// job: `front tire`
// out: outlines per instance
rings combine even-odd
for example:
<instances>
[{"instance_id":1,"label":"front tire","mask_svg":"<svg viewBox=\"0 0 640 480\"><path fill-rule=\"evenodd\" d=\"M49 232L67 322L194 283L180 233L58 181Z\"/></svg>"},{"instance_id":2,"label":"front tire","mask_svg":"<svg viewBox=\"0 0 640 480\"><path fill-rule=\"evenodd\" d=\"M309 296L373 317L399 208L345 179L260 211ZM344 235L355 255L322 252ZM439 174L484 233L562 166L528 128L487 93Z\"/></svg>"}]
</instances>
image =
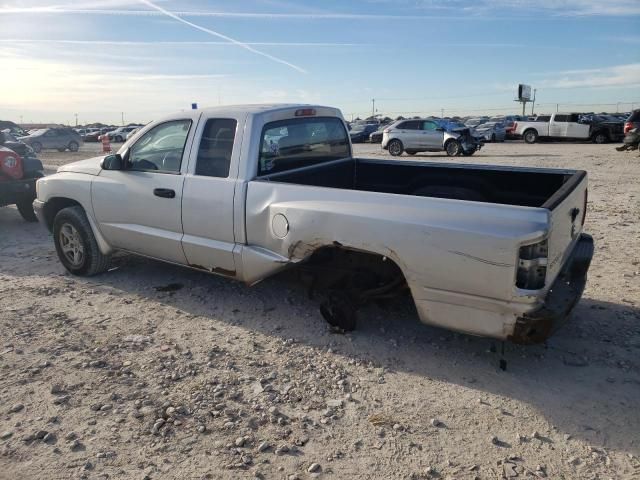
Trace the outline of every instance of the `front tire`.
<instances>
[{"instance_id":1,"label":"front tire","mask_svg":"<svg viewBox=\"0 0 640 480\"><path fill-rule=\"evenodd\" d=\"M79 149L79 145L77 142L73 141L69 143L68 147L69 151L73 152L77 152Z\"/></svg>"},{"instance_id":2,"label":"front tire","mask_svg":"<svg viewBox=\"0 0 640 480\"><path fill-rule=\"evenodd\" d=\"M388 148L388 150L391 156L401 156L403 152L404 149L401 141L396 139L389 141Z\"/></svg>"},{"instance_id":3,"label":"front tire","mask_svg":"<svg viewBox=\"0 0 640 480\"><path fill-rule=\"evenodd\" d=\"M597 132L593 137L592 139L594 143L598 144L602 144L606 143L610 140L609 139L608 135L604 132Z\"/></svg>"},{"instance_id":4,"label":"front tire","mask_svg":"<svg viewBox=\"0 0 640 480\"><path fill-rule=\"evenodd\" d=\"M33 198L27 198L29 199L24 199L16 203L17 208L20 214L25 221L30 222L37 222L37 218L35 212L33 208Z\"/></svg>"},{"instance_id":5,"label":"front tire","mask_svg":"<svg viewBox=\"0 0 640 480\"><path fill-rule=\"evenodd\" d=\"M54 243L59 258L64 267L72 274L82 276L91 276L105 271L109 267L110 256L102 254L98 247L96 240L84 210L79 205L62 209L55 217L53 228Z\"/></svg>"},{"instance_id":6,"label":"front tire","mask_svg":"<svg viewBox=\"0 0 640 480\"><path fill-rule=\"evenodd\" d=\"M115 142L121 143L123 142L123 138L121 136L117 136L115 139Z\"/></svg>"},{"instance_id":7,"label":"front tire","mask_svg":"<svg viewBox=\"0 0 640 480\"><path fill-rule=\"evenodd\" d=\"M449 140L445 146L445 150L448 156L452 157L456 156L460 154L462 150L462 147L460 143L456 140Z\"/></svg>"},{"instance_id":8,"label":"front tire","mask_svg":"<svg viewBox=\"0 0 640 480\"><path fill-rule=\"evenodd\" d=\"M524 133L523 137L525 142L529 144L533 144L537 142L538 138L538 134L537 131L533 130L529 130L525 132Z\"/></svg>"},{"instance_id":9,"label":"front tire","mask_svg":"<svg viewBox=\"0 0 640 480\"><path fill-rule=\"evenodd\" d=\"M40 153L42 149L42 144L38 142L33 142L31 145L31 147L34 151L36 153Z\"/></svg>"}]
</instances>

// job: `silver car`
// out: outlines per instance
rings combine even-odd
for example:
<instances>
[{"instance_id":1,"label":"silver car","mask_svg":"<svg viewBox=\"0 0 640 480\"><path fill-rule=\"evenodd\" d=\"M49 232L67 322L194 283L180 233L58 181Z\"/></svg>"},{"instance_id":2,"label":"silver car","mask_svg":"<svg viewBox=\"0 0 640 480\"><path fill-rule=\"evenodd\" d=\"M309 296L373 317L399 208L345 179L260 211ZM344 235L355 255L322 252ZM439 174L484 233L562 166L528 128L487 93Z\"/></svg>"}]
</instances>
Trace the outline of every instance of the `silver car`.
<instances>
[{"instance_id":1,"label":"silver car","mask_svg":"<svg viewBox=\"0 0 640 480\"><path fill-rule=\"evenodd\" d=\"M473 132L475 136L480 138L484 141L489 142L504 142L506 137L506 129L504 124L500 122L488 122L475 127Z\"/></svg>"},{"instance_id":2,"label":"silver car","mask_svg":"<svg viewBox=\"0 0 640 480\"><path fill-rule=\"evenodd\" d=\"M392 156L400 156L404 152L410 155L420 152L446 152L448 156L456 156L461 154L467 156L473 155L483 145L471 133L470 129L463 126L459 128L451 128L432 119L399 120L386 128L383 132L382 148L389 151Z\"/></svg>"},{"instance_id":3,"label":"silver car","mask_svg":"<svg viewBox=\"0 0 640 480\"><path fill-rule=\"evenodd\" d=\"M64 151L67 149L75 153L84 142L77 132L69 128L48 128L38 130L24 137L20 137L19 140L28 145L37 153L44 149L56 149L59 151Z\"/></svg>"}]
</instances>

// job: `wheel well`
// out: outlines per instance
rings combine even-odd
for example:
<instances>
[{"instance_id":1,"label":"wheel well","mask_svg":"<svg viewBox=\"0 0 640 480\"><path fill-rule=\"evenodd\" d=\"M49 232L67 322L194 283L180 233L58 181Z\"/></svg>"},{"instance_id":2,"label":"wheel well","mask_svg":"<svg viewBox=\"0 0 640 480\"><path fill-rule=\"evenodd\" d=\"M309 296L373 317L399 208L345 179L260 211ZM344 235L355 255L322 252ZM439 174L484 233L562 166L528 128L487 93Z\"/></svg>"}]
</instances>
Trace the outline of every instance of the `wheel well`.
<instances>
[{"instance_id":1,"label":"wheel well","mask_svg":"<svg viewBox=\"0 0 640 480\"><path fill-rule=\"evenodd\" d=\"M339 289L356 297L362 302L372 299L379 295L389 296L406 290L406 280L400 267L389 257L374 253L350 249L339 246L326 246L316 250L302 262L298 266L302 272L309 273L312 278L312 288L320 290Z\"/></svg>"},{"instance_id":2,"label":"wheel well","mask_svg":"<svg viewBox=\"0 0 640 480\"><path fill-rule=\"evenodd\" d=\"M46 224L49 230L52 231L53 227L53 222L58 212L63 209L68 207L75 206L81 206L80 202L67 198L61 197L57 197L51 199L46 202L43 211Z\"/></svg>"}]
</instances>

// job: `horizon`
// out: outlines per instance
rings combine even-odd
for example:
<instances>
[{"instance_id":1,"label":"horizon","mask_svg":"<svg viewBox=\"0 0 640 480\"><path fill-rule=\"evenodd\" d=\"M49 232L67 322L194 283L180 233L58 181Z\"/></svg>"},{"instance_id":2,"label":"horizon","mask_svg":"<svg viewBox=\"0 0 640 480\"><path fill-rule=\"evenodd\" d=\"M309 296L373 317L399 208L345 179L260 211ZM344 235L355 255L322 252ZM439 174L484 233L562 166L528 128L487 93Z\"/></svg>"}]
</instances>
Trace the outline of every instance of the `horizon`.
<instances>
[{"instance_id":1,"label":"horizon","mask_svg":"<svg viewBox=\"0 0 640 480\"><path fill-rule=\"evenodd\" d=\"M521 105L514 102L518 83L530 84L536 91L535 113L552 113L558 110L625 112L640 106L640 36L637 32L640 4L632 0L614 0L606 4L593 0L571 0L560 5L550 0L445 1L417 0L369 0L342 2L327 0L319 9L310 1L251 0L230 8L218 1L81 0L67 4L41 0L19 1L0 2L0 17L5 27L0 34L0 55L5 73L0 80L0 118L18 123L54 123L74 125L78 113L78 125L99 122L115 124L144 123L197 102L200 107L244 103L318 103L340 107L346 119L371 116L375 98L375 113L384 116L456 116L521 113Z\"/></svg>"}]
</instances>

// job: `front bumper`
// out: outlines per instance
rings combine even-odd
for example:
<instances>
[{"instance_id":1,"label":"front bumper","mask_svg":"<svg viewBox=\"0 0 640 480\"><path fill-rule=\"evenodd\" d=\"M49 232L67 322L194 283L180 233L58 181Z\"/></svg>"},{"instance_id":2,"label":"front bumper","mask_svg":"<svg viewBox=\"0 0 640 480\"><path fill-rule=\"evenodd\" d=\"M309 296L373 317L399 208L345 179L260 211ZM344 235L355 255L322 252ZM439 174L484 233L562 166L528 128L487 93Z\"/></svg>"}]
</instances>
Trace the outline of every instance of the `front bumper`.
<instances>
[{"instance_id":1,"label":"front bumper","mask_svg":"<svg viewBox=\"0 0 640 480\"><path fill-rule=\"evenodd\" d=\"M33 178L25 179L0 182L0 205L7 205L14 204L25 199L32 198L33 200L36 196L35 184L37 179Z\"/></svg>"},{"instance_id":2,"label":"front bumper","mask_svg":"<svg viewBox=\"0 0 640 480\"><path fill-rule=\"evenodd\" d=\"M573 309L580 299L586 284L587 274L594 252L594 243L592 237L582 233L570 257L554 282L545 299L542 307L517 319L513 333L507 339L517 344L534 344L544 342L560 327L568 320Z\"/></svg>"},{"instance_id":3,"label":"front bumper","mask_svg":"<svg viewBox=\"0 0 640 480\"><path fill-rule=\"evenodd\" d=\"M44 214L44 209L45 203L37 199L35 199L33 203L33 209L40 224L47 226L48 229L49 227L46 221Z\"/></svg>"}]
</instances>

